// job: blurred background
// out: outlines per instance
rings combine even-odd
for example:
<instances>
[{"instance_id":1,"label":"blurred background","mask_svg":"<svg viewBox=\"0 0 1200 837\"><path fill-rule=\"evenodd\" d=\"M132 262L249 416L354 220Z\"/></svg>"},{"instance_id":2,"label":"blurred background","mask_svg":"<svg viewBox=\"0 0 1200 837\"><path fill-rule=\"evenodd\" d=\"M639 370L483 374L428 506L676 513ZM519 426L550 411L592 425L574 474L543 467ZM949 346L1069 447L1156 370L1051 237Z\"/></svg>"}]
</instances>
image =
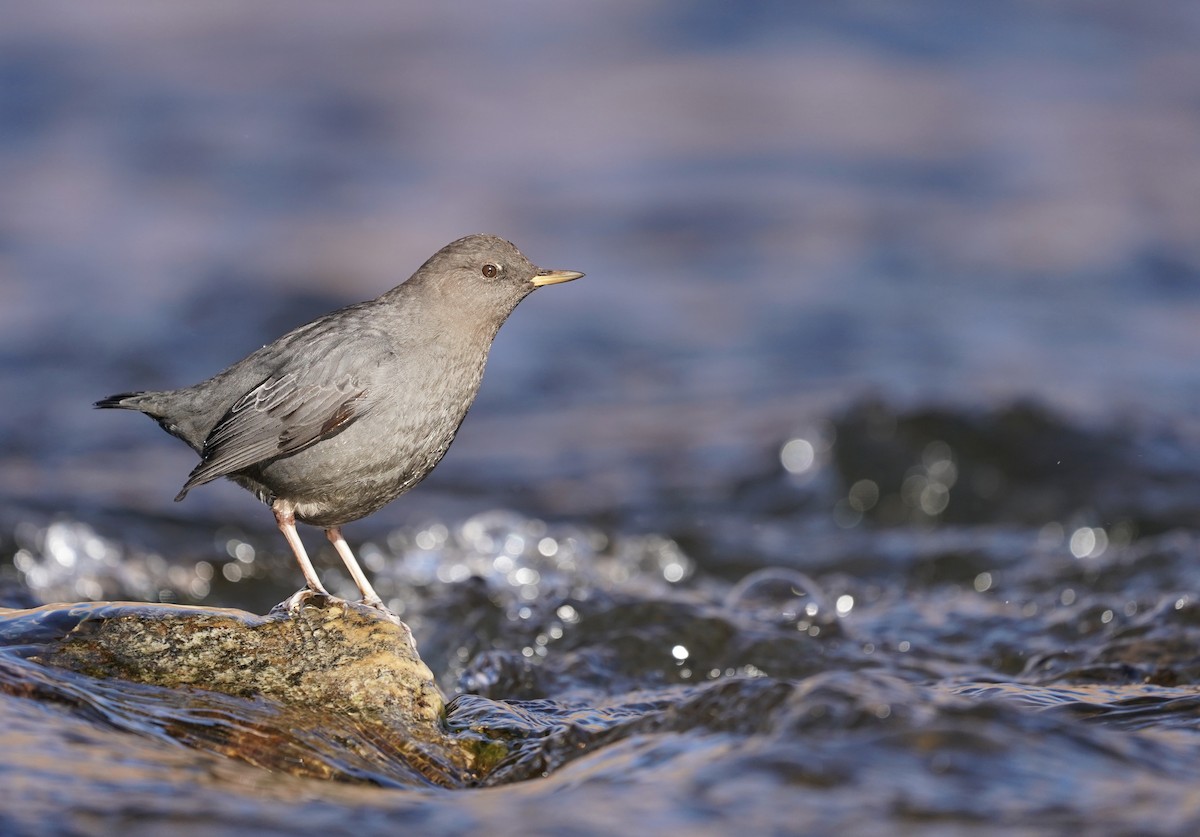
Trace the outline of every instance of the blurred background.
<instances>
[{"instance_id":1,"label":"blurred background","mask_svg":"<svg viewBox=\"0 0 1200 837\"><path fill-rule=\"evenodd\" d=\"M610 515L675 490L722 489L779 464L784 443L864 396L896 405L997 405L1025 398L1081 420L1159 422L1190 435L1200 395L1200 7L1191 2L954 2L583 2L457 3L399 9L393 2L160 3L0 3L0 499L9 518L66 512L88 518L117 509L172 520L236 521L269 529L268 515L233 485L210 485L177 507L169 501L193 464L193 454L140 416L92 412L91 402L115 391L177 387L199 381L308 318L392 287L447 241L478 230L509 237L538 264L587 271L587 280L536 294L499 335L481 396L449 456L428 483L375 517L381 525L505 505L543 515Z\"/></svg>"},{"instance_id":2,"label":"blurred background","mask_svg":"<svg viewBox=\"0 0 1200 837\"><path fill-rule=\"evenodd\" d=\"M1200 532L1200 7L1196 0L846 0L611 0L487 2L0 2L0 605L110 598L235 606L261 613L298 588L300 575L266 508L231 483L209 484L172 504L196 457L144 417L90 408L109 393L192 385L318 314L389 290L445 243L474 231L502 234L542 266L586 271L586 279L537 292L501 329L480 396L448 456L426 483L345 532L389 606L403 617L451 703L446 723L523 743L494 782L533 778L502 793L426 794L331 782L283 785L276 774L163 744L163 730L200 729L199 741L236 740L240 722L257 738L265 702L243 701L241 717L173 711L181 691L116 700L94 683L0 652L1 832L94 834L100 823L272 829L272 833L392 833L401 821L435 833L621 833L633 818L663 833L1013 833L1196 833ZM354 593L326 542L309 528L301 532L331 591ZM359 744L332 751L330 775L362 780ZM324 729L287 729L315 758L334 747Z\"/></svg>"}]
</instances>

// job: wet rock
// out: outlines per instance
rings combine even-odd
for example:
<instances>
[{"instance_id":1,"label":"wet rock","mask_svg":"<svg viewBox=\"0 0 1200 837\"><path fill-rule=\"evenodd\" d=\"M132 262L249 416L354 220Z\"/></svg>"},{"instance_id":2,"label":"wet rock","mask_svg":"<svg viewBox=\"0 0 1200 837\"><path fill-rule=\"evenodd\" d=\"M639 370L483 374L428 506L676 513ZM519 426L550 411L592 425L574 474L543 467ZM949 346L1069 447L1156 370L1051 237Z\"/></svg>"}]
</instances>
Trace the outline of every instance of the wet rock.
<instances>
[{"instance_id":1,"label":"wet rock","mask_svg":"<svg viewBox=\"0 0 1200 837\"><path fill-rule=\"evenodd\" d=\"M443 699L430 671L417 654L408 628L393 617L373 608L304 592L263 617L236 610L151 604L105 603L50 605L29 610L0 610L0 692L73 706L81 713L134 732L161 736L263 766L300 775L398 785L427 784L456 787L471 781L473 757L469 749L449 737L442 728Z\"/></svg>"}]
</instances>

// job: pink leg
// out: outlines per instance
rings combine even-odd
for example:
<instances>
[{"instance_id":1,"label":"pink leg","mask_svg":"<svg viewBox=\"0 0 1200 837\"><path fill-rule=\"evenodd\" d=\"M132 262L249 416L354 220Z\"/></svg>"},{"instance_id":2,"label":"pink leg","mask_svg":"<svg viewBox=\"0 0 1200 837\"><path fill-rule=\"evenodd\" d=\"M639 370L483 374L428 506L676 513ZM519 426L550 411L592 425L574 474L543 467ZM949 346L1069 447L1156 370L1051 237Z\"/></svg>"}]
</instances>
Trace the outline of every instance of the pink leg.
<instances>
[{"instance_id":1,"label":"pink leg","mask_svg":"<svg viewBox=\"0 0 1200 837\"><path fill-rule=\"evenodd\" d=\"M294 513L292 509L277 501L272 507L278 526L292 550L298 562L306 580L307 587L314 592L326 595L330 595L320 581L300 539L296 530Z\"/></svg>"},{"instance_id":2,"label":"pink leg","mask_svg":"<svg viewBox=\"0 0 1200 837\"><path fill-rule=\"evenodd\" d=\"M361 593L363 603L375 607L380 607L383 603L361 569L349 546L342 536L340 528L326 528L326 535L342 559Z\"/></svg>"}]
</instances>

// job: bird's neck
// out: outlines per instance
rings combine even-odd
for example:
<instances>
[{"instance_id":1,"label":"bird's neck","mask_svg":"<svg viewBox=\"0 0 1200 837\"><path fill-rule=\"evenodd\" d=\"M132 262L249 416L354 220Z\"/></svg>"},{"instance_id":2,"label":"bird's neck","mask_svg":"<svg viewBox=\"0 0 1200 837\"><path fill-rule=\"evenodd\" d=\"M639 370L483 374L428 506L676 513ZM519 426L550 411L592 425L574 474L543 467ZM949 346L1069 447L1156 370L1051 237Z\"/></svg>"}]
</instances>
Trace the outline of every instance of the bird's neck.
<instances>
[{"instance_id":1,"label":"bird's neck","mask_svg":"<svg viewBox=\"0 0 1200 837\"><path fill-rule=\"evenodd\" d=\"M497 310L496 301L457 293L454 288L431 282L423 282L419 274L379 298L410 329L415 329L431 334L452 335L466 349L487 351L501 326L515 307L515 302L504 310Z\"/></svg>"},{"instance_id":2,"label":"bird's neck","mask_svg":"<svg viewBox=\"0 0 1200 837\"><path fill-rule=\"evenodd\" d=\"M423 346L443 357L460 356L463 362L478 356L485 359L502 321L497 318L494 311L486 311L480 306L436 292L435 288L407 288L411 280L379 298L381 313L391 321L390 329L401 342L416 346Z\"/></svg>"}]
</instances>

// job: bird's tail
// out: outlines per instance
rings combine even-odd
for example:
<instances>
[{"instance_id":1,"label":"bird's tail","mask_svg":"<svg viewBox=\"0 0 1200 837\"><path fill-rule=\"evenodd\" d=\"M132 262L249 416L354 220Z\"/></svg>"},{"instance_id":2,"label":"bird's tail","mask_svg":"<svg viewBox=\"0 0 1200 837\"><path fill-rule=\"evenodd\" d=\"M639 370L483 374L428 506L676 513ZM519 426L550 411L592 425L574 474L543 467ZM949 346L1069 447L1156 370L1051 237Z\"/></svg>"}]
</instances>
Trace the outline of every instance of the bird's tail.
<instances>
[{"instance_id":1,"label":"bird's tail","mask_svg":"<svg viewBox=\"0 0 1200 837\"><path fill-rule=\"evenodd\" d=\"M94 403L94 407L98 409L131 409L145 412L144 396L150 394L145 392L126 392L109 396Z\"/></svg>"},{"instance_id":2,"label":"bird's tail","mask_svg":"<svg viewBox=\"0 0 1200 837\"><path fill-rule=\"evenodd\" d=\"M138 411L158 421L165 430L173 435L179 436L175 418L178 413L178 406L171 401L172 392L141 391L115 394L94 403L96 409L122 409ZM190 444L189 440L183 439Z\"/></svg>"}]
</instances>

